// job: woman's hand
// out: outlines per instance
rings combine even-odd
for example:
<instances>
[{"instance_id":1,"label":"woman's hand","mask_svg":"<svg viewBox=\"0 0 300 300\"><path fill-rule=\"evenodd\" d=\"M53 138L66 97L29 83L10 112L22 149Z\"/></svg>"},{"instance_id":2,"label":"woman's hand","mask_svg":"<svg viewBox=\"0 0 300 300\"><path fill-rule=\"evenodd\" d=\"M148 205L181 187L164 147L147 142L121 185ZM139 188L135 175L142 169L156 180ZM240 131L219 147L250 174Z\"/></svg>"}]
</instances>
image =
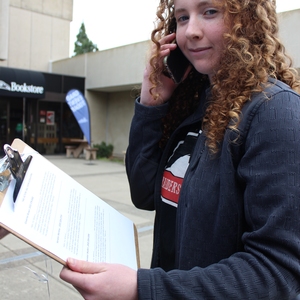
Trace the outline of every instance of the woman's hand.
<instances>
[{"instance_id":1,"label":"woman's hand","mask_svg":"<svg viewBox=\"0 0 300 300\"><path fill-rule=\"evenodd\" d=\"M1 227L0 228L0 239L1 239L7 235L10 234L8 233L10 232L5 229Z\"/></svg>"},{"instance_id":2,"label":"woman's hand","mask_svg":"<svg viewBox=\"0 0 300 300\"><path fill-rule=\"evenodd\" d=\"M137 292L137 272L130 268L122 265L103 263L94 263L72 259L67 259L67 267L63 268L60 274L60 278L74 286L84 298L89 300L108 299L112 299L116 300L120 299L125 300L134 299L138 299Z\"/></svg>"},{"instance_id":3,"label":"woman's hand","mask_svg":"<svg viewBox=\"0 0 300 300\"><path fill-rule=\"evenodd\" d=\"M169 99L173 93L177 86L172 79L162 74L160 78L161 86L157 87L158 88L152 92L155 94L159 93L160 99L155 101L149 91L152 86L152 84L149 79L149 77L152 71L152 67L148 61L144 74L141 92L141 96L140 103L149 106L153 106L161 104L169 100ZM170 51L176 49L177 45L173 43L173 42L177 34L173 33L164 37L159 41L161 45L159 59L159 63L163 66L163 61L166 56L169 55ZM156 46L154 44L152 51L152 55L156 50Z\"/></svg>"}]
</instances>

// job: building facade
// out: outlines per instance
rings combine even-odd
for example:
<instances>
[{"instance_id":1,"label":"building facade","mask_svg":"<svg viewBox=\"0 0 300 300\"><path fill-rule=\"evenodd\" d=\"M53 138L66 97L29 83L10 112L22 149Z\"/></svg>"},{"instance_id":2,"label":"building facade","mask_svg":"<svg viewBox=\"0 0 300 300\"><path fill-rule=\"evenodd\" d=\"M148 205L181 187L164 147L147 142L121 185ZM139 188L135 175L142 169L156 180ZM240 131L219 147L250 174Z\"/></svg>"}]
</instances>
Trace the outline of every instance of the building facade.
<instances>
[{"instance_id":1,"label":"building facade","mask_svg":"<svg viewBox=\"0 0 300 300\"><path fill-rule=\"evenodd\" d=\"M85 96L89 104L91 115L91 127L92 143L98 144L103 141L114 146L114 156L121 156L127 147L130 124L134 111L134 101L138 93L141 86L147 53L149 48L149 41L145 41L111 49L81 55L54 62L52 68L55 73L62 73L85 77Z\"/></svg>"},{"instance_id":2,"label":"building facade","mask_svg":"<svg viewBox=\"0 0 300 300\"><path fill-rule=\"evenodd\" d=\"M47 72L51 72L51 62L68 57L69 53L69 48L70 22L72 21L73 7L73 0L0 0L0 66Z\"/></svg>"},{"instance_id":3,"label":"building facade","mask_svg":"<svg viewBox=\"0 0 300 300\"><path fill-rule=\"evenodd\" d=\"M92 111L91 126L92 139L94 143L98 143L102 141L113 144L115 148L115 155L120 155L127 147L130 123L134 112L134 100L140 87L146 60L149 50L149 41L142 42L88 54L53 62L52 69L57 73L71 74L86 77L85 94ZM300 72L300 38L296 28L300 28L300 9L281 13L278 16L279 19L280 37L286 47L287 52L293 60L293 66Z\"/></svg>"},{"instance_id":4,"label":"building facade","mask_svg":"<svg viewBox=\"0 0 300 300\"><path fill-rule=\"evenodd\" d=\"M73 115L65 101L65 96L68 90L75 88L84 93L85 78L69 75L53 74L51 67L51 62L69 56L69 45L70 23L72 19L73 0L62 0L58 1L50 0L0 0L0 140L0 154L3 154L3 144L12 142L17 136L42 153L60 153L64 151L64 146L69 143L72 138L82 138L82 133Z\"/></svg>"},{"instance_id":5,"label":"building facade","mask_svg":"<svg viewBox=\"0 0 300 300\"><path fill-rule=\"evenodd\" d=\"M23 121L23 137L41 152L48 153L60 153L64 151L64 145L69 142L68 136L77 137L79 128L74 119L68 122L66 115L71 118L68 108L65 103L65 96L69 88L77 88L83 92L88 102L91 115L91 138L93 144L99 144L103 141L114 146L114 156L122 156L127 147L130 124L134 111L134 101L140 88L146 61L149 50L149 41L145 41L111 49L81 55L69 58L69 30L72 17L73 0L0 0L0 67L12 69L16 68L33 72L39 72L43 75L45 82L45 94L31 98L2 96L0 86L0 110L10 112L0 119L10 120L11 126L3 129L11 139L18 134L11 131L19 124L12 118ZM300 9L279 14L280 36L293 60L293 66L300 71L300 38L296 30L300 27ZM51 116L53 111L55 116L56 134L49 146L36 128L43 124L45 114ZM63 130L63 124L70 124L69 128ZM15 106L18 106L18 114L13 112Z\"/></svg>"}]
</instances>

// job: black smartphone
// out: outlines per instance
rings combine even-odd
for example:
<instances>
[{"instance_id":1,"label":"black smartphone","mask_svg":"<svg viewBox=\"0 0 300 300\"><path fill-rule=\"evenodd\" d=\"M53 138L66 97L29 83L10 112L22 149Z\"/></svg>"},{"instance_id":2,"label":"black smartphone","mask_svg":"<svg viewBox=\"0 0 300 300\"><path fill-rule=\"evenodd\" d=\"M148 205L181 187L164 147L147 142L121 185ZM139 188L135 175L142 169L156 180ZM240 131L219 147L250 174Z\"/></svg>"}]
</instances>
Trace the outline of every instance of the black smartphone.
<instances>
[{"instance_id":1,"label":"black smartphone","mask_svg":"<svg viewBox=\"0 0 300 300\"><path fill-rule=\"evenodd\" d=\"M164 65L170 77L177 84L181 83L188 67L189 67L190 63L189 61L184 55L180 49L177 44L176 49L171 51L169 55L164 58Z\"/></svg>"}]
</instances>

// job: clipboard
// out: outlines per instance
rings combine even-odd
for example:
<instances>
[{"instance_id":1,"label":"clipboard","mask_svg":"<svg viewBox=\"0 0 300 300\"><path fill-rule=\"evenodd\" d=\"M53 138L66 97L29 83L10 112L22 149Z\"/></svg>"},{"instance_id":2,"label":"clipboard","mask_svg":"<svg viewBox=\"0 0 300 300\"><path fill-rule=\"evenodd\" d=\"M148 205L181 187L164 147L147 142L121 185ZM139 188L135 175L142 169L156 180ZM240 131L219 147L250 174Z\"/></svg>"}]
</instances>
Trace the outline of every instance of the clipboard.
<instances>
[{"instance_id":1,"label":"clipboard","mask_svg":"<svg viewBox=\"0 0 300 300\"><path fill-rule=\"evenodd\" d=\"M68 180L76 187L80 188L83 192L87 191L88 195L92 195L92 193L88 191L78 183L74 180L68 175L64 173L51 163L45 158L36 152L35 150L19 139L15 139L10 147L17 150L20 154L29 153L34 153L33 157L27 166L29 170L31 168L31 163L38 160L39 162L44 168L49 169L53 168L54 171L58 170L59 174ZM66 259L64 259L59 255L55 254L56 250L54 252L48 249L52 247L46 247L41 243L39 241L35 241L31 238L26 236L28 234L23 234L18 230L14 230L13 226L8 226L6 222L2 222L2 219L0 219L0 226L4 228L11 233L25 242L58 262L63 265L66 265ZM136 227L133 222L133 236L128 236L129 239L132 239L132 243L134 243L135 259L135 263L136 269L140 267L140 261L138 239L138 235ZM94 195L92 196L96 198L103 202L104 212L108 212L112 214L113 217L119 219L119 213L114 209L104 202L99 198ZM1 208L3 204L4 199L7 199L12 196L7 194L7 190L12 191L12 187L8 187L4 192L0 192L0 217L1 215ZM67 257L73 257L79 259L92 261L94 260L85 259L85 257L74 257L71 252ZM28 183L26 183L26 189L29 190L35 188ZM124 224L128 224L126 218L122 215L121 219ZM121 259L126 259L124 253L120 253ZM133 249L131 243L128 248ZM119 251L123 251L123 247L117 250ZM44 175L43 171L40 171L41 175ZM26 198L22 191L22 197ZM126 254L132 255L131 251ZM72 220L71 215L67 216ZM94 238L96 245L97 243L96 238ZM20 199L16 198L16 201L20 201ZM24 177L26 180L26 171ZM130 226L128 231L131 231ZM64 248L64 253L67 252ZM25 190L25 183L23 188ZM12 201L10 199L6 201ZM132 265L132 259L130 263ZM122 263L121 261L116 263ZM96 219L95 217L95 222L97 222ZM119 237L122 239L123 237ZM124 246L123 242L122 246ZM131 265L128 266L132 267ZM105 262L105 260L102 261Z\"/></svg>"},{"instance_id":2,"label":"clipboard","mask_svg":"<svg viewBox=\"0 0 300 300\"><path fill-rule=\"evenodd\" d=\"M46 249L41 247L37 244L32 242L31 240L26 238L15 231L9 227L2 223L0 223L1 227L5 228L8 231L17 237L33 247L42 252L53 259L60 263L66 266L66 262ZM32 151L34 151L33 149L18 139L15 139L12 144L11 147L17 150L21 154L22 154L26 146ZM7 189L4 190L6 191L0 192L0 209L6 193Z\"/></svg>"}]
</instances>

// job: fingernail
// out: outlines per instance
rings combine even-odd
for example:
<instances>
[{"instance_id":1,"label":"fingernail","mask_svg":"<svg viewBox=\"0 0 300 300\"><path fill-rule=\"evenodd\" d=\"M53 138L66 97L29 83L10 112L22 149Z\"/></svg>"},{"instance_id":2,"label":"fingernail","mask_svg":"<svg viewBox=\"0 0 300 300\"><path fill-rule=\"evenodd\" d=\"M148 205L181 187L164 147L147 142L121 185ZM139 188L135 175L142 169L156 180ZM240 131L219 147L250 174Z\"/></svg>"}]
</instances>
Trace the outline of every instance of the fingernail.
<instances>
[{"instance_id":1,"label":"fingernail","mask_svg":"<svg viewBox=\"0 0 300 300\"><path fill-rule=\"evenodd\" d=\"M75 260L72 258L68 258L67 260L68 264L73 265L75 265Z\"/></svg>"}]
</instances>

